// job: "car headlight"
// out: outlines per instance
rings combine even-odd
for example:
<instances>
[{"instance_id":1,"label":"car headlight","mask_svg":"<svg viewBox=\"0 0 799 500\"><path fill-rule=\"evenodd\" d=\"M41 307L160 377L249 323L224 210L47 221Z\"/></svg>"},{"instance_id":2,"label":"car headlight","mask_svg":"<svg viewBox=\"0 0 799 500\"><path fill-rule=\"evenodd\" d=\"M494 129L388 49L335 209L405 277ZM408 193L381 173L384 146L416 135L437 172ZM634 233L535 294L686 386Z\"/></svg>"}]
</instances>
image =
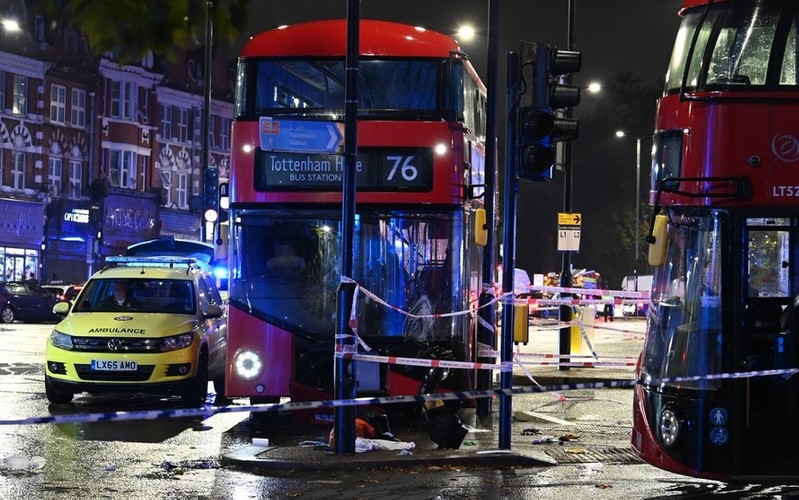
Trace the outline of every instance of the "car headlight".
<instances>
[{"instance_id":1,"label":"car headlight","mask_svg":"<svg viewBox=\"0 0 799 500\"><path fill-rule=\"evenodd\" d=\"M184 334L168 337L160 340L160 350L164 352L182 349L191 346L194 338L194 333L186 333Z\"/></svg>"},{"instance_id":2,"label":"car headlight","mask_svg":"<svg viewBox=\"0 0 799 500\"><path fill-rule=\"evenodd\" d=\"M56 330L53 330L50 335L49 342L55 347L67 350L72 350L73 346L72 337Z\"/></svg>"}]
</instances>

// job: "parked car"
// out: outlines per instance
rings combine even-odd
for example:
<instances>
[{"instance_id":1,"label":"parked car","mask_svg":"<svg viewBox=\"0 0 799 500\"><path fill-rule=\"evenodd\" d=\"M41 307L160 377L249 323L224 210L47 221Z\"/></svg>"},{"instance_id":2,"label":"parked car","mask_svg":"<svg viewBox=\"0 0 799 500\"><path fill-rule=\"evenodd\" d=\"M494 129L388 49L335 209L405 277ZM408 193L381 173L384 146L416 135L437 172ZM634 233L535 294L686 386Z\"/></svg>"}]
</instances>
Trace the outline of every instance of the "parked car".
<instances>
[{"instance_id":1,"label":"parked car","mask_svg":"<svg viewBox=\"0 0 799 500\"><path fill-rule=\"evenodd\" d=\"M213 380L217 393L224 394L227 321L225 309L213 278L194 258L167 257L110 257L106 259L107 266L90 277L74 304L60 302L54 310L65 318L53 330L46 347L45 390L48 400L55 404L68 404L77 392L178 395L188 407L203 406L208 392L208 381Z\"/></svg>"},{"instance_id":2,"label":"parked car","mask_svg":"<svg viewBox=\"0 0 799 500\"><path fill-rule=\"evenodd\" d=\"M54 284L50 283L45 285L41 285L41 288L46 290L61 301L73 301L83 287L83 284Z\"/></svg>"},{"instance_id":3,"label":"parked car","mask_svg":"<svg viewBox=\"0 0 799 500\"><path fill-rule=\"evenodd\" d=\"M0 283L0 321L7 324L17 320L29 322L45 322L56 321L60 318L53 311L53 307L60 301L48 291L24 281L10 281Z\"/></svg>"}]
</instances>

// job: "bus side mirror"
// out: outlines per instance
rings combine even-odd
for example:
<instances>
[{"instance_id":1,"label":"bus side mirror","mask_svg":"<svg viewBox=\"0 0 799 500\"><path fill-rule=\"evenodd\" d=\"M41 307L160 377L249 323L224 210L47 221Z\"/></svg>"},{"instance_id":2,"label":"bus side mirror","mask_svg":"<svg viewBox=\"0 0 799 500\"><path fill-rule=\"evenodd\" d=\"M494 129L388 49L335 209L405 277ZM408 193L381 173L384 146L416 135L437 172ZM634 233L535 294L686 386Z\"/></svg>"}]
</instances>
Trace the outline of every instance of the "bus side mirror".
<instances>
[{"instance_id":1,"label":"bus side mirror","mask_svg":"<svg viewBox=\"0 0 799 500\"><path fill-rule=\"evenodd\" d=\"M667 240L668 216L662 214L655 217L651 233L649 237L649 243L648 262L650 266L657 267L663 265L665 260Z\"/></svg>"},{"instance_id":2,"label":"bus side mirror","mask_svg":"<svg viewBox=\"0 0 799 500\"><path fill-rule=\"evenodd\" d=\"M480 208L474 210L474 233L475 243L479 246L487 246L488 229L486 223L486 214L485 209Z\"/></svg>"}]
</instances>

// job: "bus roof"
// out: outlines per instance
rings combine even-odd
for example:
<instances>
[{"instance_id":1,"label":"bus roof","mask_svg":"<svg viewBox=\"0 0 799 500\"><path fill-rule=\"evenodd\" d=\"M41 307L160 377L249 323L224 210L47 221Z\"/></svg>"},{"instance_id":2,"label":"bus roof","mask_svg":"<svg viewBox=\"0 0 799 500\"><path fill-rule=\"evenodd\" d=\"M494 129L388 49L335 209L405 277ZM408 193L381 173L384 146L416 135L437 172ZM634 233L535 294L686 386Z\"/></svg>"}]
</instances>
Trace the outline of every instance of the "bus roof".
<instances>
[{"instance_id":1,"label":"bus roof","mask_svg":"<svg viewBox=\"0 0 799 500\"><path fill-rule=\"evenodd\" d=\"M315 21L290 25L263 32L251 37L241 51L241 57L276 56L333 56L342 57L346 56L347 21L339 19ZM361 20L359 37L360 47L360 55L377 56L381 55L419 57L449 57L451 51L460 51L459 45L452 37L436 32L408 25L393 22L377 20Z\"/></svg>"},{"instance_id":2,"label":"bus roof","mask_svg":"<svg viewBox=\"0 0 799 500\"><path fill-rule=\"evenodd\" d=\"M699 6L703 6L708 4L711 0L684 0L683 4L680 10L681 14L685 10ZM713 4L719 4L728 2L730 0L713 0Z\"/></svg>"}]
</instances>

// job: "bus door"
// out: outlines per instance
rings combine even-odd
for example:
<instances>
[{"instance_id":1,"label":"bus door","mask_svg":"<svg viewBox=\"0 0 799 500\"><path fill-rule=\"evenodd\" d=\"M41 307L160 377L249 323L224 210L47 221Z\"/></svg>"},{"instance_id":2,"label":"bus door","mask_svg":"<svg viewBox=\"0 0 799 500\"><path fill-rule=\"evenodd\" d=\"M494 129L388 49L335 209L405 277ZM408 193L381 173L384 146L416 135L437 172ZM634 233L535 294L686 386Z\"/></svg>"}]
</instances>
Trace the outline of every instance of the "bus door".
<instances>
[{"instance_id":1,"label":"bus door","mask_svg":"<svg viewBox=\"0 0 799 500\"><path fill-rule=\"evenodd\" d=\"M747 218L744 238L745 268L743 326L742 336L743 358L741 365L747 371L776 370L799 367L799 311L792 315L791 303L796 291L795 267L792 262L797 240L795 218ZM777 375L746 378L744 389L744 453L740 456L751 467L758 463L753 457L762 456L765 465L771 460L793 457L799 440L796 430L799 426L799 376L786 377Z\"/></svg>"}]
</instances>

